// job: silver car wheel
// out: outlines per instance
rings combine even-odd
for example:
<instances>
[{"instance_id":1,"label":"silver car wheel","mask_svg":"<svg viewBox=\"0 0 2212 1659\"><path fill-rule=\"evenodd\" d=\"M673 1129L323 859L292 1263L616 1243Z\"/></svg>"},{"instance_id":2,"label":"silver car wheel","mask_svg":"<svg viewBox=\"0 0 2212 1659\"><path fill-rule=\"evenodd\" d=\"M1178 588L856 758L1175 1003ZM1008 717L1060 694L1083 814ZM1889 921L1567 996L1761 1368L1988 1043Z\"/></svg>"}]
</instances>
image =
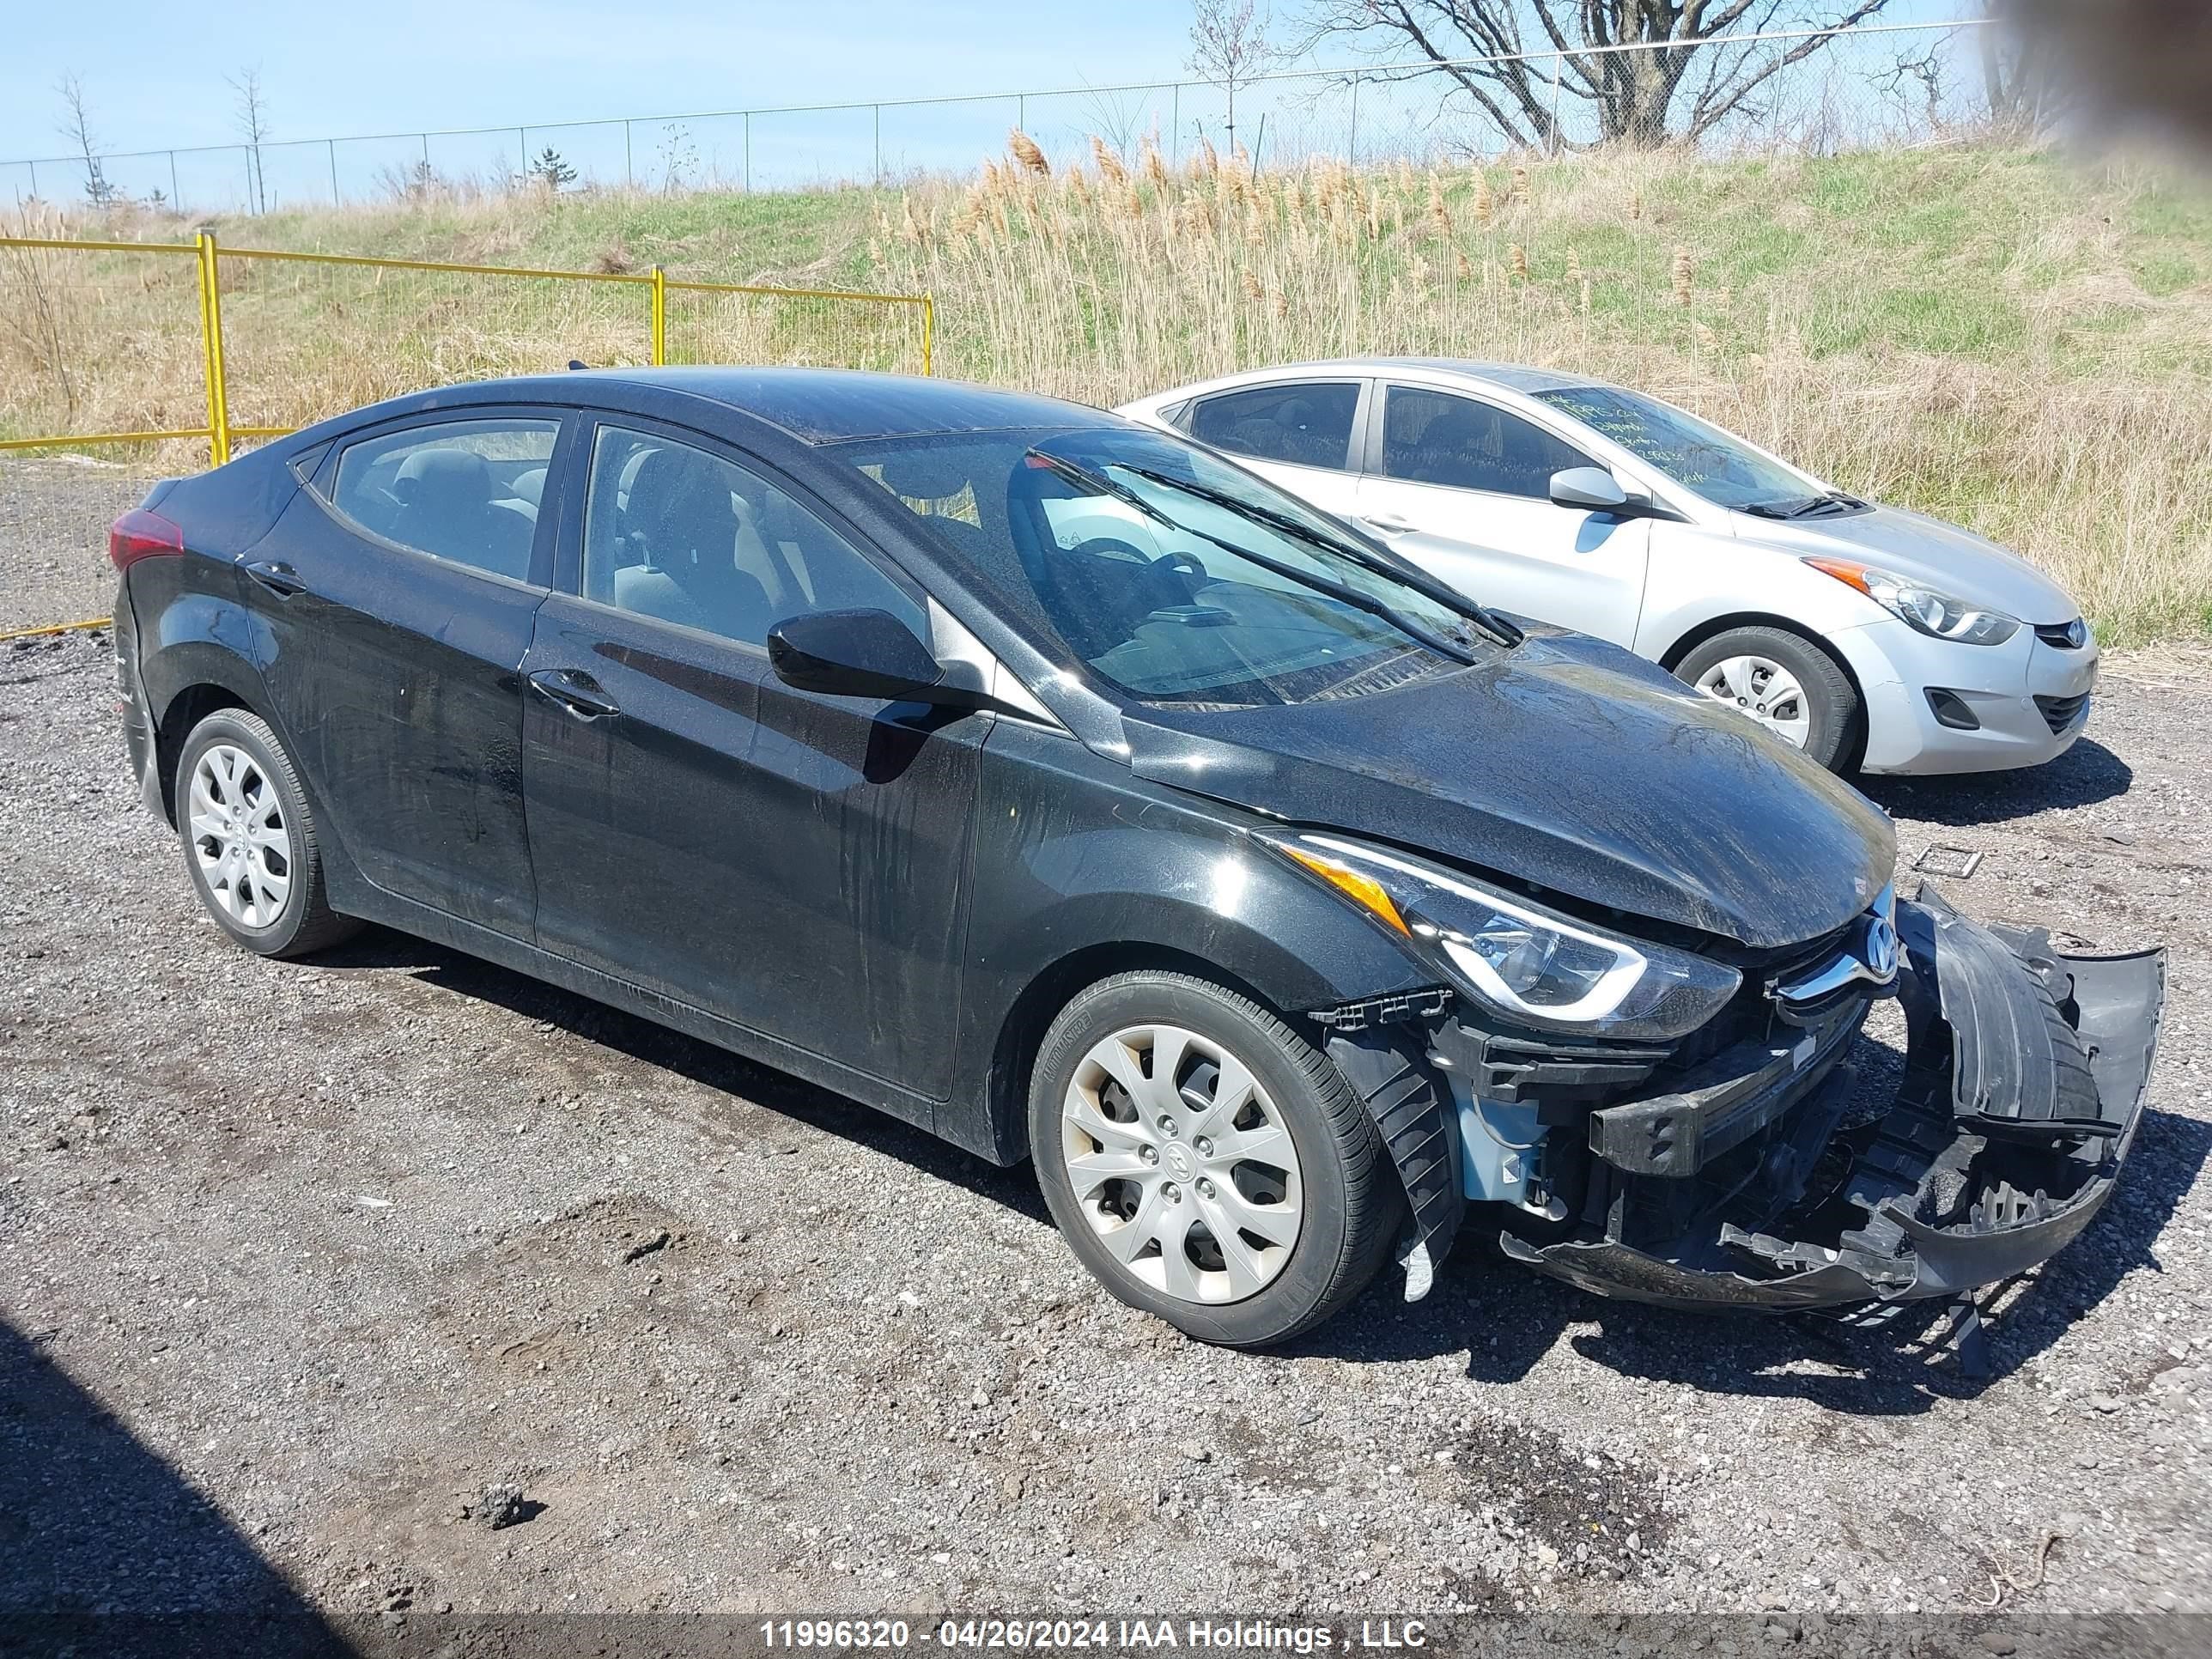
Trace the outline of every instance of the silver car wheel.
<instances>
[{"instance_id":1,"label":"silver car wheel","mask_svg":"<svg viewBox=\"0 0 2212 1659\"><path fill-rule=\"evenodd\" d=\"M1748 716L1795 747L1804 749L1810 736L1811 719L1807 696L1797 678L1784 665L1765 656L1746 655L1725 659L1711 665L1694 683L1697 690L1716 701Z\"/></svg>"},{"instance_id":2,"label":"silver car wheel","mask_svg":"<svg viewBox=\"0 0 2212 1659\"><path fill-rule=\"evenodd\" d=\"M1297 1152L1281 1112L1248 1068L1218 1043L1178 1025L1149 1024L1124 1029L1094 1045L1074 1070L1062 1108L1062 1152L1066 1169L1079 1211L1124 1271L1155 1292L1199 1304L1223 1304L1248 1298L1272 1282L1287 1264L1302 1224L1304 1192Z\"/></svg>"},{"instance_id":3,"label":"silver car wheel","mask_svg":"<svg viewBox=\"0 0 2212 1659\"><path fill-rule=\"evenodd\" d=\"M202 751L191 775L187 810L191 843L206 888L230 917L249 928L273 927L289 896L293 867L292 845L277 793L252 756L236 745L218 743Z\"/></svg>"}]
</instances>

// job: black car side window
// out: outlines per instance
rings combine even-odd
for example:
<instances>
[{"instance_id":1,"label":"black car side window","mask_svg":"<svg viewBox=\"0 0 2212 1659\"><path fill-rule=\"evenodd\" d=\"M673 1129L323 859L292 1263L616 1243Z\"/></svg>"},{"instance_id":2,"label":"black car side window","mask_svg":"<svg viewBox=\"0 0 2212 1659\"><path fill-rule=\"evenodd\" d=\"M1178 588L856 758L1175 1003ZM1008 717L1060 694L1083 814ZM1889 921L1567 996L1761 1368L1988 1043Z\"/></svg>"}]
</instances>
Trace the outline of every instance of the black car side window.
<instances>
[{"instance_id":1,"label":"black car side window","mask_svg":"<svg viewBox=\"0 0 2212 1659\"><path fill-rule=\"evenodd\" d=\"M1382 471L1390 478L1547 501L1551 477L1557 471L1590 465L1589 458L1534 424L1475 399L1414 387L1392 386L1385 392Z\"/></svg>"},{"instance_id":2,"label":"black car side window","mask_svg":"<svg viewBox=\"0 0 2212 1659\"><path fill-rule=\"evenodd\" d=\"M892 612L925 641L930 637L926 607L817 516L758 474L707 450L653 432L602 423L594 441L585 515L582 576L585 598L760 647L775 624L798 614L872 607Z\"/></svg>"},{"instance_id":3,"label":"black car side window","mask_svg":"<svg viewBox=\"0 0 2212 1659\"><path fill-rule=\"evenodd\" d=\"M1347 469L1352 428L1360 398L1358 382L1272 386L1229 392L1199 400L1190 412L1188 430L1197 441L1228 453L1287 464L1342 471Z\"/></svg>"},{"instance_id":4,"label":"black car side window","mask_svg":"<svg viewBox=\"0 0 2212 1659\"><path fill-rule=\"evenodd\" d=\"M331 488L331 505L344 519L384 539L447 562L519 580L529 579L543 483L561 429L558 420L482 417L412 427L356 441L340 453Z\"/></svg>"}]
</instances>

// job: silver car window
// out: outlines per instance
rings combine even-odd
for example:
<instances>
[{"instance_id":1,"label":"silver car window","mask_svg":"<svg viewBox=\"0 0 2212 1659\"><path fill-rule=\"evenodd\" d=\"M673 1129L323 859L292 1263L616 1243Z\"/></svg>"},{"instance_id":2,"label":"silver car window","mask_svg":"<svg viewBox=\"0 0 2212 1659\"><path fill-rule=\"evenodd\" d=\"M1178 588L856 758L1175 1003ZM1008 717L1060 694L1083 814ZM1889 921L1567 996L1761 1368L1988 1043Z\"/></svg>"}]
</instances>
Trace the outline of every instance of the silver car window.
<instances>
[{"instance_id":1,"label":"silver car window","mask_svg":"<svg viewBox=\"0 0 2212 1659\"><path fill-rule=\"evenodd\" d=\"M1340 471L1347 469L1352 430L1360 400L1358 381L1279 384L1237 391L1197 400L1188 426L1190 435L1216 449L1261 460Z\"/></svg>"},{"instance_id":2,"label":"silver car window","mask_svg":"<svg viewBox=\"0 0 2212 1659\"><path fill-rule=\"evenodd\" d=\"M1539 500L1549 499L1551 477L1557 471L1590 465L1589 458L1546 431L1490 404L1425 388L1391 385L1385 392L1382 472L1390 478Z\"/></svg>"}]
</instances>

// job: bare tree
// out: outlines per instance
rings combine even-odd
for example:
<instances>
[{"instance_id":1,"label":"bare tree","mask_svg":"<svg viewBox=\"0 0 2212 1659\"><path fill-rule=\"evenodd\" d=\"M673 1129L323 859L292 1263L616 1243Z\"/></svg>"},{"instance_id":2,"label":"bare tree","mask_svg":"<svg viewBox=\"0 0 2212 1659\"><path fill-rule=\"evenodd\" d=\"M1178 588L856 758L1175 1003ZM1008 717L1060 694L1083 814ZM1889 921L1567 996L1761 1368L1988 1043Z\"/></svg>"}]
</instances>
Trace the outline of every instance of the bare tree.
<instances>
[{"instance_id":1,"label":"bare tree","mask_svg":"<svg viewBox=\"0 0 2212 1659\"><path fill-rule=\"evenodd\" d=\"M1091 91L1085 95L1083 105L1087 125L1124 158L1133 157L1144 137L1149 119L1155 125L1152 97L1147 91Z\"/></svg>"},{"instance_id":2,"label":"bare tree","mask_svg":"<svg viewBox=\"0 0 2212 1659\"><path fill-rule=\"evenodd\" d=\"M1223 90L1226 97L1226 148L1233 155L1237 143L1237 92L1291 55L1271 39L1272 15L1255 0L1194 0L1188 68Z\"/></svg>"},{"instance_id":3,"label":"bare tree","mask_svg":"<svg viewBox=\"0 0 2212 1659\"><path fill-rule=\"evenodd\" d=\"M1452 82L1493 121L1508 143L1553 152L1617 143L1650 147L1676 137L1695 141L1735 112L1758 111L1759 89L1773 76L1824 48L1839 31L1880 14L1891 0L1310 0L1314 40L1334 34L1363 39L1396 54L1409 46L1422 61L1401 70L1366 71L1368 79L1442 78ZM1595 115L1593 140L1569 140L1570 116L1585 108ZM1788 39L1754 42L1740 37L1767 32L1809 31Z\"/></svg>"},{"instance_id":4,"label":"bare tree","mask_svg":"<svg viewBox=\"0 0 2212 1659\"><path fill-rule=\"evenodd\" d=\"M118 200L118 190L106 178L98 152L101 142L93 131L88 100L82 78L73 72L64 74L54 88L63 105L64 117L57 128L77 152L85 170L85 193L87 201L95 208L106 208Z\"/></svg>"},{"instance_id":5,"label":"bare tree","mask_svg":"<svg viewBox=\"0 0 2212 1659\"><path fill-rule=\"evenodd\" d=\"M267 105L258 64L244 67L236 76L225 78L236 96L234 126L246 143L250 185L258 213L266 213L267 201L261 147L270 135Z\"/></svg>"},{"instance_id":6,"label":"bare tree","mask_svg":"<svg viewBox=\"0 0 2212 1659\"><path fill-rule=\"evenodd\" d=\"M2003 15L2002 0L1990 0L1989 13L1977 32L1984 104L1992 128L2031 135L2063 112L2071 100L2058 72L2057 52L2051 38L2013 28Z\"/></svg>"}]
</instances>

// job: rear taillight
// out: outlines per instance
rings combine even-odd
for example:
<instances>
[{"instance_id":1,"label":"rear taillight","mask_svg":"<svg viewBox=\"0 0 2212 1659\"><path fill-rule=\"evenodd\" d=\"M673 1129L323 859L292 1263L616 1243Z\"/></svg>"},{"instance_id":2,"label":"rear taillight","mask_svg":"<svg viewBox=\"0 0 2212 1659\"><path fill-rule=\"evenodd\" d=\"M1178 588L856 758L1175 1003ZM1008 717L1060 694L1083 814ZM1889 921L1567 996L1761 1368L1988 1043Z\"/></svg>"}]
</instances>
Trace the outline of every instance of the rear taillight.
<instances>
[{"instance_id":1,"label":"rear taillight","mask_svg":"<svg viewBox=\"0 0 2212 1659\"><path fill-rule=\"evenodd\" d=\"M181 556L185 549L180 527L167 519L142 507L127 512L112 525L109 535L109 553L112 563L121 572L145 557Z\"/></svg>"}]
</instances>

